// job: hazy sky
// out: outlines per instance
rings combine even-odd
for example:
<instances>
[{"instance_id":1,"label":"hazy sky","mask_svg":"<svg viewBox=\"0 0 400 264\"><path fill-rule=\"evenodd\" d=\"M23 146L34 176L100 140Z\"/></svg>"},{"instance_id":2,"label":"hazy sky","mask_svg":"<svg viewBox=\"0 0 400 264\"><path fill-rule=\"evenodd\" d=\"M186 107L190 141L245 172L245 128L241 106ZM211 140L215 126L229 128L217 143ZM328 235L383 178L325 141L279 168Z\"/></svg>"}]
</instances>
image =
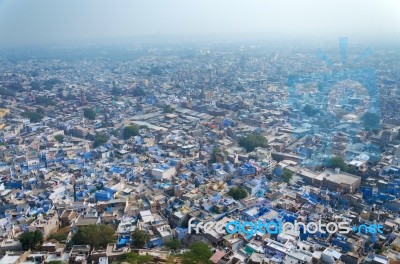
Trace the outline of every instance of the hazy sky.
<instances>
[{"instance_id":1,"label":"hazy sky","mask_svg":"<svg viewBox=\"0 0 400 264\"><path fill-rule=\"evenodd\" d=\"M0 0L0 43L27 43L70 40L160 34L178 34L185 35L208 34L267 33L279 34L291 36L316 36L328 34L334 36L364 36L400 38L400 0L394 0Z\"/></svg>"}]
</instances>

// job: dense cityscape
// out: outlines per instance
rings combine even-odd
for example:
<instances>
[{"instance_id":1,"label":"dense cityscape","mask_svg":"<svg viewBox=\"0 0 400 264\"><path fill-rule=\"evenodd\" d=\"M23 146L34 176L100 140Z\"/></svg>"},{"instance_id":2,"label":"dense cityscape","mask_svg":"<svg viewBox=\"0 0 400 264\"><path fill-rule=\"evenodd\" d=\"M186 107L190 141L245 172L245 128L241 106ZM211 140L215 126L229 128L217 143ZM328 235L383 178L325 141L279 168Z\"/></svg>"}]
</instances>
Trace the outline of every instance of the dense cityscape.
<instances>
[{"instance_id":1,"label":"dense cityscape","mask_svg":"<svg viewBox=\"0 0 400 264\"><path fill-rule=\"evenodd\" d=\"M181 44L172 42L164 46L152 43L116 47L101 46L90 48L32 50L3 56L1 67L1 196L0 219L2 263L106 263L110 262L229 263L397 263L400 249L399 225L400 221L400 116L397 111L400 98L398 86L400 67L396 50L378 51L355 64L343 64L337 49L323 51L337 63L328 64L319 58L313 48L288 51L261 43L194 42ZM229 233L216 226L234 221L322 222L345 221L351 226L378 224L383 228L379 233L364 231L346 233L289 231L281 233L258 231L249 236L240 232ZM355 61L360 52L354 48L346 57L346 61ZM192 228L197 224L209 223L210 228Z\"/></svg>"},{"instance_id":2,"label":"dense cityscape","mask_svg":"<svg viewBox=\"0 0 400 264\"><path fill-rule=\"evenodd\" d=\"M397 0L279 0L203 0L199 1L169 0L84 0L0 0L0 264L362 264L400 264L400 53L398 36L400 32L400 6Z\"/></svg>"}]
</instances>

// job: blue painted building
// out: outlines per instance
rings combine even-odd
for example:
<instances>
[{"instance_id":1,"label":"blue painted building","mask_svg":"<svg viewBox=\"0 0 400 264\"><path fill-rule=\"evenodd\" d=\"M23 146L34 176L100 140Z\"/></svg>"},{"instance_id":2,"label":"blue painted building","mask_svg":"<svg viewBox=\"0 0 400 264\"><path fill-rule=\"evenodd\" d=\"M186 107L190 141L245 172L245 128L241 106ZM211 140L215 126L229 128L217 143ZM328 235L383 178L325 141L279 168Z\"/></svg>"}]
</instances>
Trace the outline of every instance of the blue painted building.
<instances>
[{"instance_id":1,"label":"blue painted building","mask_svg":"<svg viewBox=\"0 0 400 264\"><path fill-rule=\"evenodd\" d=\"M242 167L239 168L240 175L244 176L255 175L256 173L256 167L249 163L245 163Z\"/></svg>"},{"instance_id":2,"label":"blue painted building","mask_svg":"<svg viewBox=\"0 0 400 264\"><path fill-rule=\"evenodd\" d=\"M95 197L96 201L109 201L111 198L111 193L103 190L99 190L95 192Z\"/></svg>"}]
</instances>

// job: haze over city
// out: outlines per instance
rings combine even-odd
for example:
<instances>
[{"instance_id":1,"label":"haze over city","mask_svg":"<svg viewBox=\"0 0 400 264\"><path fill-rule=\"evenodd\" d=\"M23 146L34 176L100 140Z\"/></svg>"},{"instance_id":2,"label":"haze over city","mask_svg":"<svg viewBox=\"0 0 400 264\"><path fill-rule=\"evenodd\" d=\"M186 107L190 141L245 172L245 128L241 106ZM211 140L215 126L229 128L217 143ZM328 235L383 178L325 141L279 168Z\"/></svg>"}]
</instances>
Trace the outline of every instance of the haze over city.
<instances>
[{"instance_id":1,"label":"haze over city","mask_svg":"<svg viewBox=\"0 0 400 264\"><path fill-rule=\"evenodd\" d=\"M206 0L198 1L176 0L158 0L134 1L128 0L112 1L108 0L64 1L42 0L0 0L0 44L13 44L50 43L70 40L106 39L110 38L146 35L183 35L187 36L206 35L221 36L219 35L260 34L269 37L274 36L296 38L347 36L353 38L391 39L395 40L400 33L400 3L395 0L357 0L353 1L341 0L330 0L326 1L314 0L284 0L276 1L254 0L247 1L239 0Z\"/></svg>"},{"instance_id":2,"label":"haze over city","mask_svg":"<svg viewBox=\"0 0 400 264\"><path fill-rule=\"evenodd\" d=\"M72 0L0 0L0 264L341 264L400 264L400 0Z\"/></svg>"}]
</instances>

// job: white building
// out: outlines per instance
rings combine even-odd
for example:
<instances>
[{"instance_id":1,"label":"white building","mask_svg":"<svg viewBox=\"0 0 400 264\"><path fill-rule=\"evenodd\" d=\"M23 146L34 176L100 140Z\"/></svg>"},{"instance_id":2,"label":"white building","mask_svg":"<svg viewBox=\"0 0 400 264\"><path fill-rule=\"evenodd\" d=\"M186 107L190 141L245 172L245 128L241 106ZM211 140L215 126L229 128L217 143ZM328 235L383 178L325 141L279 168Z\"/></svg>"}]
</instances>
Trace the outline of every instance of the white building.
<instances>
[{"instance_id":1,"label":"white building","mask_svg":"<svg viewBox=\"0 0 400 264\"><path fill-rule=\"evenodd\" d=\"M339 252L331 248L326 248L321 255L321 262L325 264L332 264L336 263L341 257L343 255Z\"/></svg>"},{"instance_id":2,"label":"white building","mask_svg":"<svg viewBox=\"0 0 400 264\"><path fill-rule=\"evenodd\" d=\"M172 176L176 175L177 172L176 171L175 167L173 167L166 165L162 165L156 168L153 168L151 172L152 176L153 176L158 179L171 179Z\"/></svg>"}]
</instances>

